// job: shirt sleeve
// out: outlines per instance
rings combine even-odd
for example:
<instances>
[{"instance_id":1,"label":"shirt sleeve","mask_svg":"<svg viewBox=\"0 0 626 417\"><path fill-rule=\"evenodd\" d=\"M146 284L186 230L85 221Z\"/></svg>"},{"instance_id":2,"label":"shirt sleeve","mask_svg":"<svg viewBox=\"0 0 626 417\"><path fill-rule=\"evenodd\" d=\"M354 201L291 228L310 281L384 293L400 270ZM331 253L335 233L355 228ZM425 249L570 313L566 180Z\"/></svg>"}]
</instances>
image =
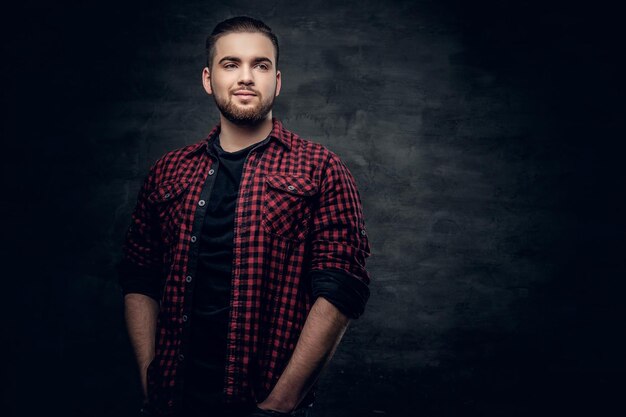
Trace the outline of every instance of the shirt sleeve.
<instances>
[{"instance_id":1,"label":"shirt sleeve","mask_svg":"<svg viewBox=\"0 0 626 417\"><path fill-rule=\"evenodd\" d=\"M309 281L311 284L313 299L322 296L330 302L348 317L355 319L359 318L363 313L370 294L369 287L359 280L346 274L343 270L335 269L329 269L325 270L317 270L309 272Z\"/></svg>"},{"instance_id":2,"label":"shirt sleeve","mask_svg":"<svg viewBox=\"0 0 626 417\"><path fill-rule=\"evenodd\" d=\"M315 279L311 283L315 291L339 294L332 297L350 313L352 310L350 306L362 303L361 307L355 307L354 313L360 315L369 296L370 276L365 266L366 258L370 256L371 250L365 226L360 196L353 176L345 165L336 154L330 152L321 181L319 202L313 215L310 233L311 245L311 267L309 272ZM340 271L342 275L318 272L329 270Z\"/></svg>"},{"instance_id":3,"label":"shirt sleeve","mask_svg":"<svg viewBox=\"0 0 626 417\"><path fill-rule=\"evenodd\" d=\"M151 297L159 301L161 297L163 275L162 258L162 248L157 218L154 213L153 206L149 203L148 198L155 188L156 169L157 163L151 167L139 191L135 207L132 213L130 225L127 230L122 248L122 256L117 265L118 278L123 294L134 293L140 293Z\"/></svg>"}]
</instances>

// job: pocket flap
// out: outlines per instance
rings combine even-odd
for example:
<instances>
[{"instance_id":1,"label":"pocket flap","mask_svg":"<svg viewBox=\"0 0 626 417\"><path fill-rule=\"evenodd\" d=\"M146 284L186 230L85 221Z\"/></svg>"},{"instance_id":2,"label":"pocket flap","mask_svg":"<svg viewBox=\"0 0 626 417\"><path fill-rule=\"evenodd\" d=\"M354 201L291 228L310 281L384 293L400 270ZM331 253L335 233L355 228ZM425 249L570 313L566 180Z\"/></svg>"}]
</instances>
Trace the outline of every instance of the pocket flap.
<instances>
[{"instance_id":1,"label":"pocket flap","mask_svg":"<svg viewBox=\"0 0 626 417\"><path fill-rule=\"evenodd\" d=\"M187 180L182 180L180 181L171 181L165 182L159 185L157 189L149 195L148 200L154 203L161 203L169 201L175 199L183 193L188 187L190 182Z\"/></svg>"},{"instance_id":2,"label":"pocket flap","mask_svg":"<svg viewBox=\"0 0 626 417\"><path fill-rule=\"evenodd\" d=\"M271 174L266 176L266 182L272 187L288 193L300 196L310 196L315 195L318 191L318 185L314 181L307 177L299 177Z\"/></svg>"}]
</instances>

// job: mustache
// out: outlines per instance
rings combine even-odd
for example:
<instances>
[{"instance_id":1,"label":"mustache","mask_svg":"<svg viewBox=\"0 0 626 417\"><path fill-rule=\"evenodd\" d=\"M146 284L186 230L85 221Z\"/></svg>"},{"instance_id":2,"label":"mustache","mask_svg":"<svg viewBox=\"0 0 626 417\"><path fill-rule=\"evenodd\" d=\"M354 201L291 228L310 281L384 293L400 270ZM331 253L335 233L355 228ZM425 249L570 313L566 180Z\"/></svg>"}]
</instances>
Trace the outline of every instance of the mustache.
<instances>
[{"instance_id":1,"label":"mustache","mask_svg":"<svg viewBox=\"0 0 626 417\"><path fill-rule=\"evenodd\" d=\"M233 94L234 93L245 92L249 92L258 95L258 94L255 90L248 88L241 88L234 90Z\"/></svg>"}]
</instances>

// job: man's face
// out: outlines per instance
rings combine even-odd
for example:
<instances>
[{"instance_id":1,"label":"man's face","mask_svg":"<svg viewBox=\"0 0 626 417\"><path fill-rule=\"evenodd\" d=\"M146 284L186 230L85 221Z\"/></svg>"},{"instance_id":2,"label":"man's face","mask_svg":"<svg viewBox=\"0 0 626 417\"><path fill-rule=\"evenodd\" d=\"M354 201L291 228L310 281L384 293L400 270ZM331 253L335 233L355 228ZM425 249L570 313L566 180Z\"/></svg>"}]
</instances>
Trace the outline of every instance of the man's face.
<instances>
[{"instance_id":1,"label":"man's face","mask_svg":"<svg viewBox=\"0 0 626 417\"><path fill-rule=\"evenodd\" d=\"M275 54L274 47L270 39L259 33L231 33L219 38L215 45L215 52L211 69L205 68L203 72L203 85L208 94L213 94L217 106L223 116L233 123L239 125L255 125L266 119L272 108L275 97L279 95L281 86L280 71L276 71Z\"/></svg>"}]
</instances>

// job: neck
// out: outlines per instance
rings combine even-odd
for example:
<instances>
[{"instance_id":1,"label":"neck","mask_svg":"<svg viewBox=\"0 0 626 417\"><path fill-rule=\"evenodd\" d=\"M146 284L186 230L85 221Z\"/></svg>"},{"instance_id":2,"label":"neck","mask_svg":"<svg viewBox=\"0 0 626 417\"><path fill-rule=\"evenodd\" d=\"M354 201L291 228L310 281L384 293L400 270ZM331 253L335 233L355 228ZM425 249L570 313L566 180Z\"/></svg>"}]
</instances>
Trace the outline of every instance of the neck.
<instances>
[{"instance_id":1,"label":"neck","mask_svg":"<svg viewBox=\"0 0 626 417\"><path fill-rule=\"evenodd\" d=\"M234 124L227 119L222 115L220 115L220 144L223 149L228 152L234 152L238 150L243 149L255 143L260 142L266 138L271 132L273 128L272 117L272 112L270 111L265 119L257 125L251 126L243 126Z\"/></svg>"}]
</instances>

